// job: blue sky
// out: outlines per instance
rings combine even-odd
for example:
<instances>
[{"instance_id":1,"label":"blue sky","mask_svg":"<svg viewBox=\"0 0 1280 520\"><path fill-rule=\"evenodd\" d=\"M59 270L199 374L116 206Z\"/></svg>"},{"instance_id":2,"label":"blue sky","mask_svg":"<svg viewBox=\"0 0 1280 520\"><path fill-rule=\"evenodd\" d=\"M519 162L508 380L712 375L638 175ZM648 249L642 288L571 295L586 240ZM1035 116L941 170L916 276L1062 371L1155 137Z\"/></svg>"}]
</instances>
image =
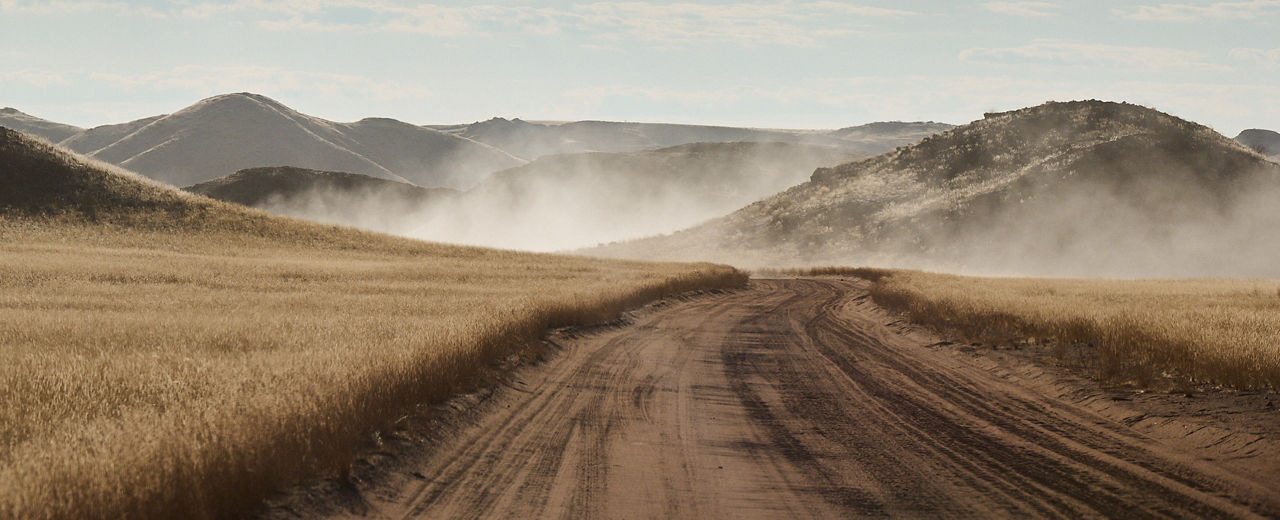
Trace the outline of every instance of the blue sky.
<instances>
[{"instance_id":1,"label":"blue sky","mask_svg":"<svg viewBox=\"0 0 1280 520\"><path fill-rule=\"evenodd\" d=\"M421 124L467 122L497 116L561 120L592 119L680 122L791 128L833 128L879 120L935 120L962 124L992 109L1006 110L1053 100L1095 98L1138 102L1200 122L1230 135L1249 127L1280 128L1280 0L1201 2L1030 1L1022 2L859 1L707 2L609 1L559 2L404 2L396 0L239 0L155 2L0 0L0 103L52 120L90 126L175 111L207 96L243 90L265 94L306 113L342 122L379 115Z\"/></svg>"}]
</instances>

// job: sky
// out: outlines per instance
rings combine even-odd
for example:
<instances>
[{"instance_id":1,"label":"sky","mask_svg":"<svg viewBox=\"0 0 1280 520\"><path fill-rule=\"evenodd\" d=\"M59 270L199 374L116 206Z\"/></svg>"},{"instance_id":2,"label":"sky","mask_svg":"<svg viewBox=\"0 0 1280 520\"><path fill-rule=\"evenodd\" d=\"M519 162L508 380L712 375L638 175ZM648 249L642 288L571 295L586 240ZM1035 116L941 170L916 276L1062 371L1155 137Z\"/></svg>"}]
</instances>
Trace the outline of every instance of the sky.
<instances>
[{"instance_id":1,"label":"sky","mask_svg":"<svg viewBox=\"0 0 1280 520\"><path fill-rule=\"evenodd\" d=\"M1280 128L1280 0L1210 1L1043 1L1011 2L901 1L661 2L657 1L469 2L405 2L397 0L195 0L159 2L0 0L0 104L51 120L88 127L173 112L206 97L241 90L266 95L307 114L338 121L387 116L417 124L465 123L497 116L535 120L620 120L785 128L835 128L883 120L969 122L987 111L1016 109L1050 100L1101 99L1139 103L1208 125L1231 137L1244 128Z\"/></svg>"}]
</instances>

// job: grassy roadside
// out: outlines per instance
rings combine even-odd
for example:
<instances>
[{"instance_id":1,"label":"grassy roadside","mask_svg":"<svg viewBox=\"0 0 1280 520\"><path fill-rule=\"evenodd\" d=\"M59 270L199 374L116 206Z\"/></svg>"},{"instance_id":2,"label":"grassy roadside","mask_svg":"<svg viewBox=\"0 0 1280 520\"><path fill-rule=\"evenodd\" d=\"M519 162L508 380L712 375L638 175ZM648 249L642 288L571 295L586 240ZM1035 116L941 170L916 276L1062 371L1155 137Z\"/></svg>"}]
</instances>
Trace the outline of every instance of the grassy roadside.
<instances>
[{"instance_id":1,"label":"grassy roadside","mask_svg":"<svg viewBox=\"0 0 1280 520\"><path fill-rule=\"evenodd\" d=\"M968 277L901 270L842 268L820 268L790 272L794 274L832 274L856 276L874 281L870 294L879 305L908 315L911 320L975 341L998 343L1051 339L1059 345L1088 344L1096 347L1098 375L1105 382L1144 385L1164 375L1177 375L1199 382L1225 385L1242 389L1280 389L1280 281L1215 279L1163 280L1113 280Z\"/></svg>"},{"instance_id":2,"label":"grassy roadside","mask_svg":"<svg viewBox=\"0 0 1280 520\"><path fill-rule=\"evenodd\" d=\"M206 518L232 515L276 488L308 478L341 474L347 469L359 438L413 404L441 399L470 384L483 367L554 327L606 321L623 310L672 293L741 284L742 275L724 266L612 262L422 244L419 249L327 251L304 246L176 235L148 235L140 246L130 232L113 237L97 228L57 229L57 236L0 226L0 387L7 389L0 401L0 518L164 517ZM67 236L79 233L97 244L87 247Z\"/></svg>"},{"instance_id":3,"label":"grassy roadside","mask_svg":"<svg viewBox=\"0 0 1280 520\"><path fill-rule=\"evenodd\" d=\"M419 403L437 401L471 385L489 364L542 335L548 328L608 321L623 310L672 293L742 285L746 276L727 266L614 261L435 244L282 218L178 191L0 127L0 518L225 518L256 506L272 489L348 471L359 439L398 417L400 411Z\"/></svg>"}]
</instances>

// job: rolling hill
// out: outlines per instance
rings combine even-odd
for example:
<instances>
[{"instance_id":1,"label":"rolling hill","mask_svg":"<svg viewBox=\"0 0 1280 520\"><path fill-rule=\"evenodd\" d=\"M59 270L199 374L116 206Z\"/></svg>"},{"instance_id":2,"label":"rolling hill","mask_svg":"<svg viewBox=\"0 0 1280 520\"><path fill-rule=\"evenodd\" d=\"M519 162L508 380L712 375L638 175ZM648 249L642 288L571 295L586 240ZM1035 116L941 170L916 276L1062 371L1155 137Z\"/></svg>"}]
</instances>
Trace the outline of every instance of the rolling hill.
<instances>
[{"instance_id":1,"label":"rolling hill","mask_svg":"<svg viewBox=\"0 0 1280 520\"><path fill-rule=\"evenodd\" d=\"M65 139L83 131L80 127L50 121L26 114L14 108L6 107L0 109L0 126L37 136L55 142Z\"/></svg>"},{"instance_id":2,"label":"rolling hill","mask_svg":"<svg viewBox=\"0 0 1280 520\"><path fill-rule=\"evenodd\" d=\"M119 139L92 152L93 157L179 187L214 179L245 168L281 165L315 169L345 171L416 184L425 187L468 187L493 171L524 162L496 149L467 139L388 119L371 118L352 123L338 123L304 115L259 94L239 93L211 97L172 114L155 119Z\"/></svg>"},{"instance_id":3,"label":"rolling hill","mask_svg":"<svg viewBox=\"0 0 1280 520\"><path fill-rule=\"evenodd\" d=\"M232 175L183 188L187 191L215 199L261 209L277 214L321 222L348 225L368 230L403 234L416 223L405 220L404 215L419 214L456 196L458 191L444 188L424 188L414 185L357 174L321 171L290 167L267 167L241 170Z\"/></svg>"},{"instance_id":4,"label":"rolling hill","mask_svg":"<svg viewBox=\"0 0 1280 520\"><path fill-rule=\"evenodd\" d=\"M1235 140L1256 151L1264 155L1269 157L1274 161L1280 161L1280 132L1262 129L1248 129L1241 132L1235 139Z\"/></svg>"},{"instance_id":5,"label":"rolling hill","mask_svg":"<svg viewBox=\"0 0 1280 520\"><path fill-rule=\"evenodd\" d=\"M588 254L661 259L714 259L758 266L841 263L904 266L978 273L1104 276L1276 276L1274 232L1280 220L1274 201L1280 179L1280 168L1242 145L1200 125L1147 108L1123 103L1085 101L1049 104L1010 112L996 113L902 149L864 160L816 170L807 182L712 221L677 233L583 251Z\"/></svg>"},{"instance_id":6,"label":"rolling hill","mask_svg":"<svg viewBox=\"0 0 1280 520\"><path fill-rule=\"evenodd\" d=\"M91 155L99 150L127 137L132 134L156 121L165 117L165 115L159 115L119 124L102 125L81 131L60 141L56 141L59 145L81 154Z\"/></svg>"},{"instance_id":7,"label":"rolling hill","mask_svg":"<svg viewBox=\"0 0 1280 520\"><path fill-rule=\"evenodd\" d=\"M174 113L85 129L35 118L11 108L0 109L0 124L36 135L76 151L175 186L197 184L248 168L283 165L325 171L343 171L430 187L468 189L490 174L540 157L570 153L643 151L699 142L783 142L833 147L864 156L884 152L952 127L941 123L877 123L835 130L779 130L690 125L594 121L547 123L499 118L463 125L418 126L387 118L368 118L350 123L333 122L303 114L267 97L249 92L213 96Z\"/></svg>"},{"instance_id":8,"label":"rolling hill","mask_svg":"<svg viewBox=\"0 0 1280 520\"><path fill-rule=\"evenodd\" d=\"M462 125L442 125L435 128L495 146L521 158L530 159L551 155L588 152L627 152L663 148L699 142L785 142L836 147L860 154L876 154L918 141L926 136L949 129L952 125L931 122L895 123L877 123L831 131L762 129L713 126L601 121L553 122L531 122L518 119L493 118L485 121Z\"/></svg>"}]
</instances>

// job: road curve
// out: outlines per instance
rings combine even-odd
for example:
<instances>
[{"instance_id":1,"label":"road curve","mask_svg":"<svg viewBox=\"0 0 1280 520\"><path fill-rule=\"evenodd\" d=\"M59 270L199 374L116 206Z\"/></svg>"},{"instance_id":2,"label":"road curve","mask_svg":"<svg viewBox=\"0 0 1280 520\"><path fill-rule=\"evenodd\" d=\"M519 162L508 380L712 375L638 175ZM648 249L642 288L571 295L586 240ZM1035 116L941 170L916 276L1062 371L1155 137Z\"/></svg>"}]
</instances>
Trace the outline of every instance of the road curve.
<instances>
[{"instance_id":1,"label":"road curve","mask_svg":"<svg viewBox=\"0 0 1280 520\"><path fill-rule=\"evenodd\" d=\"M401 487L368 500L370 516L397 518L635 518L1064 517L1180 518L1280 516L1280 491L1197 460L1083 408L1030 391L925 343L929 337L891 325L893 320L868 300L865 282L833 279L753 280L748 289L674 304L638 318L632 325L582 339L524 380L524 390L503 392L480 418L437 447Z\"/></svg>"}]
</instances>

